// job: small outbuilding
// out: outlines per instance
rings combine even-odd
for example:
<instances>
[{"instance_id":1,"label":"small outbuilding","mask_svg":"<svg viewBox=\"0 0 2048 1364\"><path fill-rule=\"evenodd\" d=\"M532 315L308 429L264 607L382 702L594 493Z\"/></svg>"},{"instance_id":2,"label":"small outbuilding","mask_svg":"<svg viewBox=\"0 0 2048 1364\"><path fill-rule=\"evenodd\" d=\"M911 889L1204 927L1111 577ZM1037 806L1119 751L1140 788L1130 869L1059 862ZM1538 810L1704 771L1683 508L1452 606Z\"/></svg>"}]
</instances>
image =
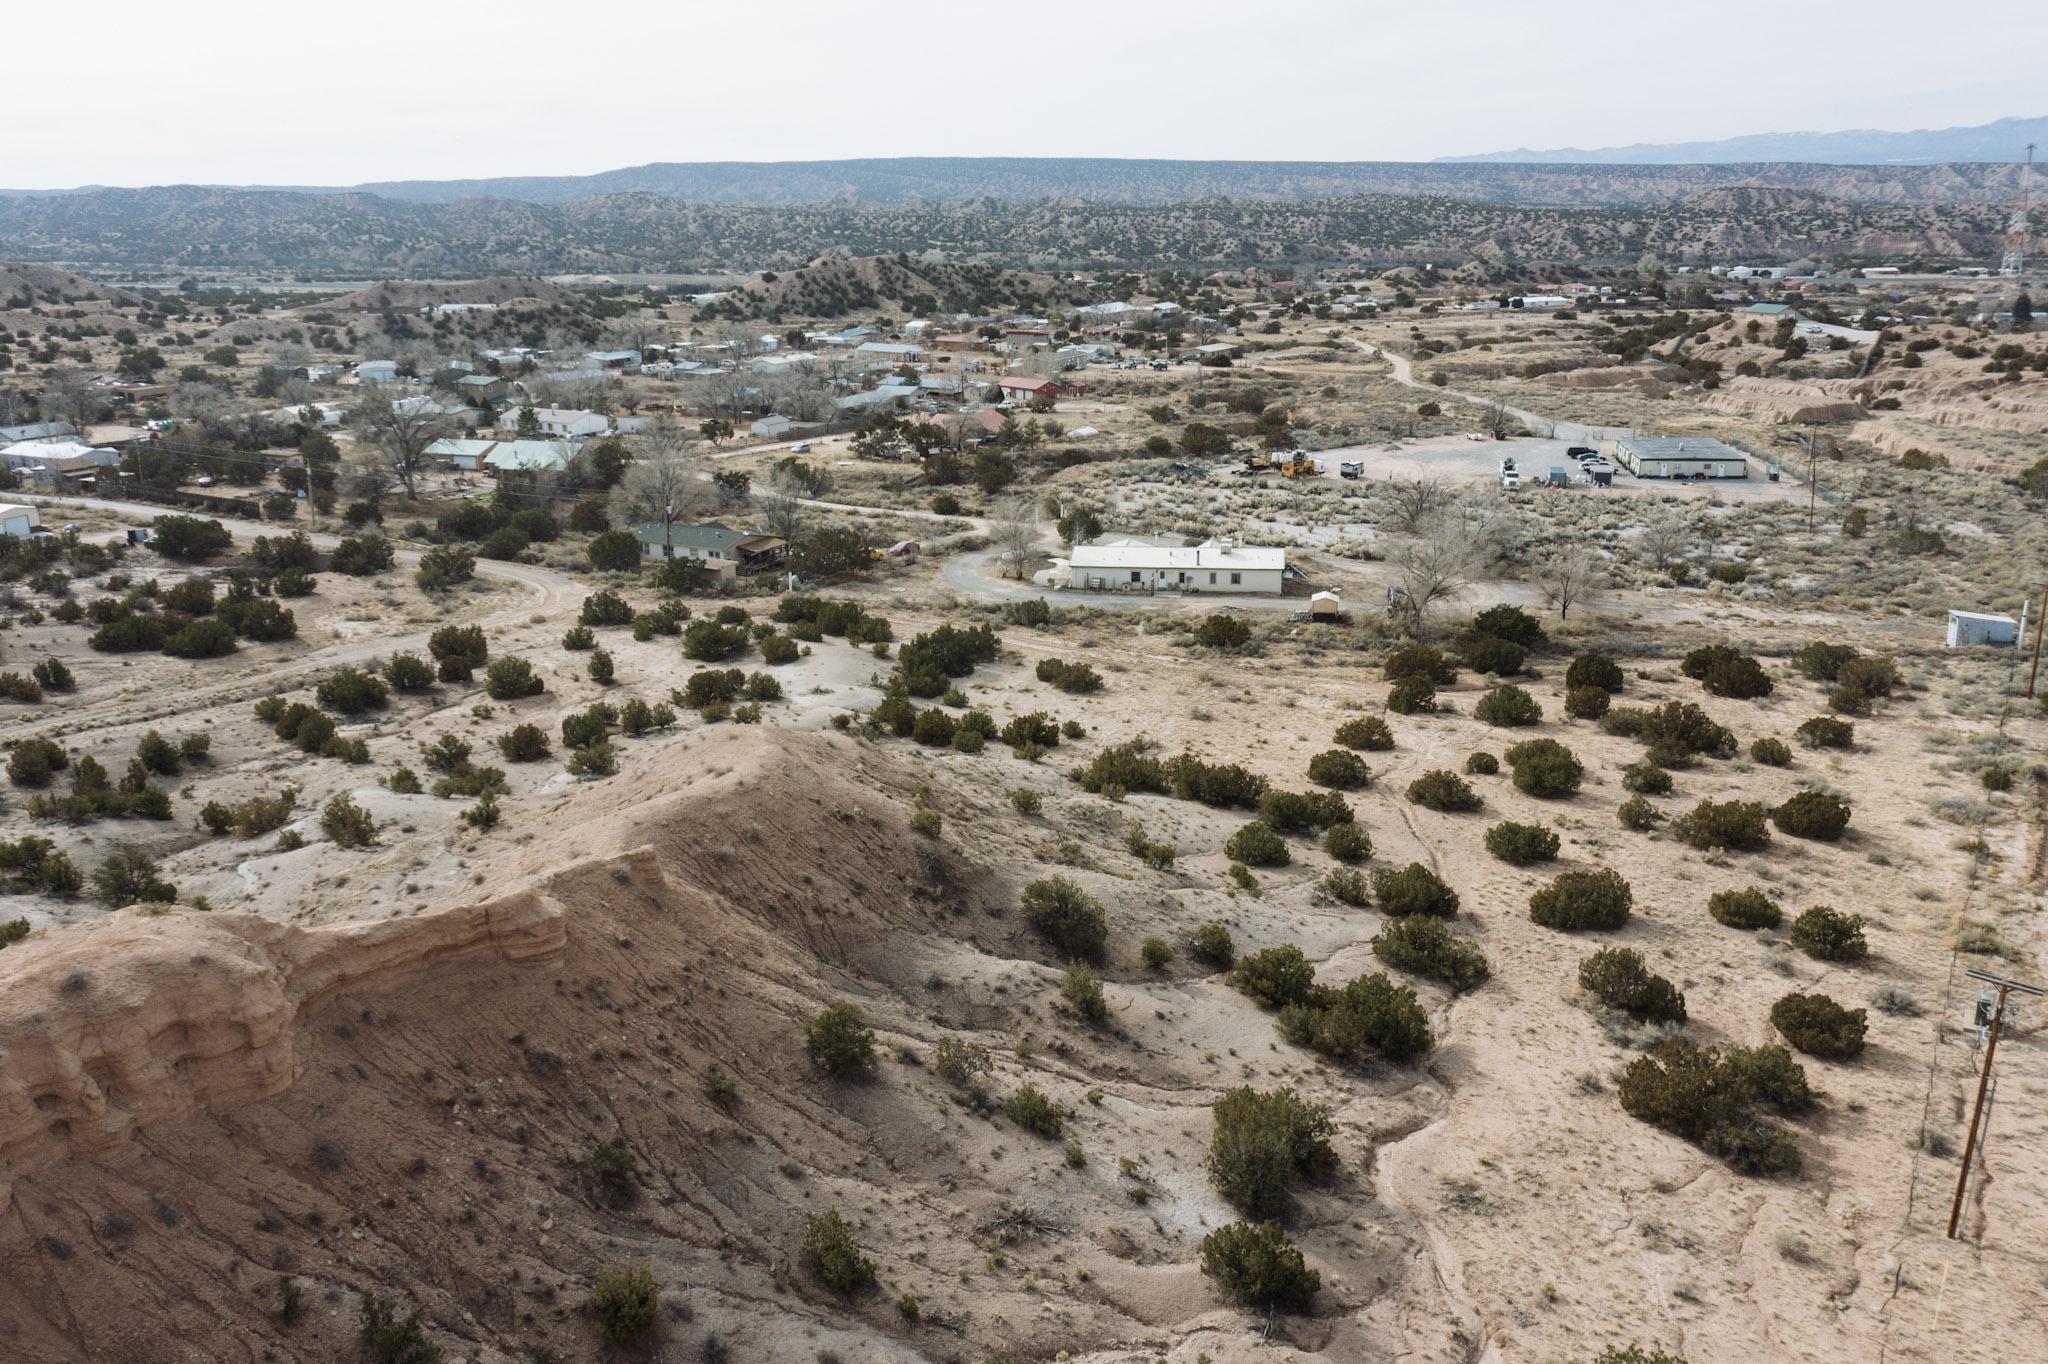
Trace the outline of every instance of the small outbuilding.
<instances>
[{"instance_id":1,"label":"small outbuilding","mask_svg":"<svg viewBox=\"0 0 2048 1364\"><path fill-rule=\"evenodd\" d=\"M0 504L0 536L27 538L32 535L39 525L39 515L36 506L24 504Z\"/></svg>"},{"instance_id":2,"label":"small outbuilding","mask_svg":"<svg viewBox=\"0 0 2048 1364\"><path fill-rule=\"evenodd\" d=\"M1947 614L1946 643L1948 647L1991 646L2013 646L2017 640L2018 622L2010 616L1951 610Z\"/></svg>"},{"instance_id":3,"label":"small outbuilding","mask_svg":"<svg viewBox=\"0 0 2048 1364\"><path fill-rule=\"evenodd\" d=\"M1335 620L1342 616L1341 600L1337 592L1323 589L1311 595L1310 602L1310 615L1313 620Z\"/></svg>"}]
</instances>

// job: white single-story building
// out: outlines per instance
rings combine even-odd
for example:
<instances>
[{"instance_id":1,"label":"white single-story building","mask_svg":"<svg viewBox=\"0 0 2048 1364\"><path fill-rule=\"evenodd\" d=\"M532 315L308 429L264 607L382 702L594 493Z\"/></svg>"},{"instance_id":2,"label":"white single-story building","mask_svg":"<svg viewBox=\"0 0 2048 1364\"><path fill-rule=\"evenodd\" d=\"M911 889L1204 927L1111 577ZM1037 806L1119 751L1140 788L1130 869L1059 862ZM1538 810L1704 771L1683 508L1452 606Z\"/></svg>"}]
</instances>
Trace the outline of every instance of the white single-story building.
<instances>
[{"instance_id":1,"label":"white single-story building","mask_svg":"<svg viewBox=\"0 0 2048 1364\"><path fill-rule=\"evenodd\" d=\"M0 535L25 538L31 535L39 524L39 513L35 506L23 504L0 504Z\"/></svg>"},{"instance_id":2,"label":"white single-story building","mask_svg":"<svg viewBox=\"0 0 2048 1364\"><path fill-rule=\"evenodd\" d=\"M778 414L772 414L753 421L748 428L751 435L766 439L774 439L786 435L793 425L789 417Z\"/></svg>"},{"instance_id":3,"label":"white single-story building","mask_svg":"<svg viewBox=\"0 0 2048 1364\"><path fill-rule=\"evenodd\" d=\"M398 362L388 360L369 360L358 363L354 372L358 383L392 383L398 379Z\"/></svg>"},{"instance_id":4,"label":"white single-story building","mask_svg":"<svg viewBox=\"0 0 2048 1364\"><path fill-rule=\"evenodd\" d=\"M2017 642L2017 622L2010 616L1951 610L1947 614L1946 645L1951 648L1986 645L2011 646Z\"/></svg>"},{"instance_id":5,"label":"white single-story building","mask_svg":"<svg viewBox=\"0 0 2048 1364\"><path fill-rule=\"evenodd\" d=\"M1700 437L1655 437L1627 436L1615 441L1617 463L1637 477L1691 479L1744 479L1748 477L1746 458L1743 453L1715 439Z\"/></svg>"},{"instance_id":6,"label":"white single-story building","mask_svg":"<svg viewBox=\"0 0 2048 1364\"><path fill-rule=\"evenodd\" d=\"M589 411L548 407L531 408L541 435L558 439L591 437L605 434L612 428L608 418ZM517 431L523 413L528 410L518 405L505 407L498 415L498 424L501 429Z\"/></svg>"},{"instance_id":7,"label":"white single-story building","mask_svg":"<svg viewBox=\"0 0 2048 1364\"><path fill-rule=\"evenodd\" d=\"M1164 547L1124 544L1074 546L1069 557L1068 586L1078 590L1256 594L1277 595L1282 592L1286 566L1284 548L1243 546L1228 539L1213 539L1194 546Z\"/></svg>"}]
</instances>

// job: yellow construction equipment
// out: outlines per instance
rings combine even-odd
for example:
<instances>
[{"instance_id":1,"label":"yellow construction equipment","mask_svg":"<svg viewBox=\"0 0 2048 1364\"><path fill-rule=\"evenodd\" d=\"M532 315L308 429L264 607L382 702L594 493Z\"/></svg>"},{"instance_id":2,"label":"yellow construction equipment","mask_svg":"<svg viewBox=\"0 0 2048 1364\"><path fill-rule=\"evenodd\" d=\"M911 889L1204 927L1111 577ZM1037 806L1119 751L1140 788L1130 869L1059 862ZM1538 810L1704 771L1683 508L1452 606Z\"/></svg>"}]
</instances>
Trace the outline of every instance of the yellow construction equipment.
<instances>
[{"instance_id":1,"label":"yellow construction equipment","mask_svg":"<svg viewBox=\"0 0 2048 1364\"><path fill-rule=\"evenodd\" d=\"M1300 476L1317 474L1319 469L1315 461L1305 456L1297 456L1286 459L1277 466L1282 475L1289 478Z\"/></svg>"}]
</instances>

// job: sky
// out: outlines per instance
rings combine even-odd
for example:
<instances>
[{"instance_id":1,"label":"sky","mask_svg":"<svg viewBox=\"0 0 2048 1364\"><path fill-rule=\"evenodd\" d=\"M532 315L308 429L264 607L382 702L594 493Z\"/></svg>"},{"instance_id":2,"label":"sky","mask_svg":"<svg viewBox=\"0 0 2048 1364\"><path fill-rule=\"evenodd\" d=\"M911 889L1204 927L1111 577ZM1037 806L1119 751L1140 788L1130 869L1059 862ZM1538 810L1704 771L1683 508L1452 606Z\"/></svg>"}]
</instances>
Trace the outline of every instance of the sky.
<instances>
[{"instance_id":1,"label":"sky","mask_svg":"<svg viewBox=\"0 0 2048 1364\"><path fill-rule=\"evenodd\" d=\"M1060 0L1036 4L849 4L841 0L673 0L661 5L563 5L560 0L352 0L340 5L277 4L277 0L23 0L7 16L6 104L0 108L0 186L17 189L186 183L338 185L387 180L581 174L657 161L825 159L870 156L1098 156L1302 160L1411 160L1496 150L1709 139L1758 132L1959 126L2048 111L2034 58L2048 42L2048 2L1975 0L1944 17L1905 0L1871 0L1854 7L1738 0L1677 6L1634 0L1431 0L1400 6L1373 0Z\"/></svg>"}]
</instances>

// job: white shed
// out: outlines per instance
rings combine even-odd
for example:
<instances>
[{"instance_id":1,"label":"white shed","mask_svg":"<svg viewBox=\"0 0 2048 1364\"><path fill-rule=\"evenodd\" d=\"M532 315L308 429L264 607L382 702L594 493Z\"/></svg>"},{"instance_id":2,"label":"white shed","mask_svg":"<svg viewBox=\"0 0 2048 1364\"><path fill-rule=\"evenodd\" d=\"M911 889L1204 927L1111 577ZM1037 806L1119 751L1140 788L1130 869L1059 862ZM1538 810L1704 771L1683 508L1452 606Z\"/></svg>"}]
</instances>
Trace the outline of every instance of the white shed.
<instances>
[{"instance_id":1,"label":"white shed","mask_svg":"<svg viewBox=\"0 0 2048 1364\"><path fill-rule=\"evenodd\" d=\"M1946 644L1950 647L1987 646L2013 646L2017 641L2017 621L2010 616L1951 610L1947 614Z\"/></svg>"},{"instance_id":2,"label":"white shed","mask_svg":"<svg viewBox=\"0 0 2048 1364\"><path fill-rule=\"evenodd\" d=\"M39 523L38 511L34 506L21 504L0 504L0 535L25 538L30 536Z\"/></svg>"}]
</instances>

